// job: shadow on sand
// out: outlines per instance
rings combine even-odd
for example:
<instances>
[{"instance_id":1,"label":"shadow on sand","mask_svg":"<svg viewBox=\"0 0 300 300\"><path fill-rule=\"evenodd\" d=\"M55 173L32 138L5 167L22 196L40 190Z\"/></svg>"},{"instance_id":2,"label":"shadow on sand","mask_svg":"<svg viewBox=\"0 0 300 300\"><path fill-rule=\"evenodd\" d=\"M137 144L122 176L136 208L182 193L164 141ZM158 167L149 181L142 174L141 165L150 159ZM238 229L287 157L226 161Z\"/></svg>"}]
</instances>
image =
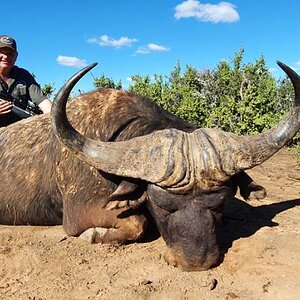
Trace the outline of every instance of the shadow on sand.
<instances>
[{"instance_id":1,"label":"shadow on sand","mask_svg":"<svg viewBox=\"0 0 300 300\"><path fill-rule=\"evenodd\" d=\"M279 213L300 205L300 199L296 199L288 200L277 203L255 207L243 201L236 198L233 198L227 202L224 208L223 219L223 225L220 229L218 235L219 244L222 252L225 254L232 245L235 240L253 235L260 229L267 226L270 227L278 226L279 224L271 220Z\"/></svg>"}]
</instances>

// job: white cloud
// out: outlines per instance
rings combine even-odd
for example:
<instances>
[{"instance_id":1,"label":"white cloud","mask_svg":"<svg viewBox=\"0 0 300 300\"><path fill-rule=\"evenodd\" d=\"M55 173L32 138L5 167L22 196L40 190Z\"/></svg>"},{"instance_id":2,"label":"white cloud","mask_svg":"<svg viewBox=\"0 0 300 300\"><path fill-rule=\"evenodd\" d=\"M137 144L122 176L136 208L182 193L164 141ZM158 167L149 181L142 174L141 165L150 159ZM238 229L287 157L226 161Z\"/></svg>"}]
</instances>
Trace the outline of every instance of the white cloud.
<instances>
[{"instance_id":1,"label":"white cloud","mask_svg":"<svg viewBox=\"0 0 300 300\"><path fill-rule=\"evenodd\" d=\"M66 66L74 67L78 67L79 68L87 66L87 64L86 60L80 59L76 57L71 57L67 56L59 55L56 60L59 64Z\"/></svg>"},{"instance_id":2,"label":"white cloud","mask_svg":"<svg viewBox=\"0 0 300 300\"><path fill-rule=\"evenodd\" d=\"M171 50L167 47L153 43L149 43L148 45L144 46L140 46L136 52L136 54L147 54L153 52L160 52L167 51Z\"/></svg>"},{"instance_id":3,"label":"white cloud","mask_svg":"<svg viewBox=\"0 0 300 300\"><path fill-rule=\"evenodd\" d=\"M147 54L151 52L149 48L146 46L140 46L136 52L136 54Z\"/></svg>"},{"instance_id":4,"label":"white cloud","mask_svg":"<svg viewBox=\"0 0 300 300\"><path fill-rule=\"evenodd\" d=\"M300 67L300 60L296 62L296 65Z\"/></svg>"},{"instance_id":5,"label":"white cloud","mask_svg":"<svg viewBox=\"0 0 300 300\"><path fill-rule=\"evenodd\" d=\"M149 49L153 51L169 51L169 48L165 47L166 46L158 45L153 43L149 43L148 46Z\"/></svg>"},{"instance_id":6,"label":"white cloud","mask_svg":"<svg viewBox=\"0 0 300 300\"><path fill-rule=\"evenodd\" d=\"M217 4L201 4L200 1L194 0L188 0L183 2L175 7L175 19L186 18L195 18L202 21L215 23L226 22L230 23L239 21L240 17L236 9L236 6L228 2L220 2Z\"/></svg>"},{"instance_id":7,"label":"white cloud","mask_svg":"<svg viewBox=\"0 0 300 300\"><path fill-rule=\"evenodd\" d=\"M103 35L98 39L94 38L88 39L88 43L94 43L99 45L103 47L113 47L118 48L127 47L131 47L133 43L137 42L138 40L134 38L122 37L117 40L109 37L108 35Z\"/></svg>"}]
</instances>

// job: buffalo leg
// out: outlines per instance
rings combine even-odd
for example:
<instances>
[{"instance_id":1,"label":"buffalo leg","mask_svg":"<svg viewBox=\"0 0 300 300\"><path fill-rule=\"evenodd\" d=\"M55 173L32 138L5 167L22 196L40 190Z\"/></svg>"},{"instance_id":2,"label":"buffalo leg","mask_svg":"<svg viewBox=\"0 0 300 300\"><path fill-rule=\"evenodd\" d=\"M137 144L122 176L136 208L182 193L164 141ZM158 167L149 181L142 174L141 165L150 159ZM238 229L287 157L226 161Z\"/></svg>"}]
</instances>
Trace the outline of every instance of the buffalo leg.
<instances>
[{"instance_id":1,"label":"buffalo leg","mask_svg":"<svg viewBox=\"0 0 300 300\"><path fill-rule=\"evenodd\" d=\"M122 244L128 241L133 241L137 240L142 237L145 231L146 224L146 220L144 216L140 215L134 215L118 221L116 227L110 228L99 227L91 228L83 232L80 237L87 240L92 243L115 243Z\"/></svg>"},{"instance_id":2,"label":"buffalo leg","mask_svg":"<svg viewBox=\"0 0 300 300\"><path fill-rule=\"evenodd\" d=\"M264 187L260 185L259 185L245 172L241 172L233 177L234 181L239 188L240 190L240 194L245 200L254 199L262 199L266 197L267 193Z\"/></svg>"},{"instance_id":3,"label":"buffalo leg","mask_svg":"<svg viewBox=\"0 0 300 300\"><path fill-rule=\"evenodd\" d=\"M146 227L146 219L144 216L139 214L133 209L124 208L109 210L102 208L101 201L96 201L82 205L78 204L80 201L69 201L66 198L64 205L63 227L66 233L71 236L89 236L87 239L95 243L123 243L130 240L136 240L142 236Z\"/></svg>"}]
</instances>

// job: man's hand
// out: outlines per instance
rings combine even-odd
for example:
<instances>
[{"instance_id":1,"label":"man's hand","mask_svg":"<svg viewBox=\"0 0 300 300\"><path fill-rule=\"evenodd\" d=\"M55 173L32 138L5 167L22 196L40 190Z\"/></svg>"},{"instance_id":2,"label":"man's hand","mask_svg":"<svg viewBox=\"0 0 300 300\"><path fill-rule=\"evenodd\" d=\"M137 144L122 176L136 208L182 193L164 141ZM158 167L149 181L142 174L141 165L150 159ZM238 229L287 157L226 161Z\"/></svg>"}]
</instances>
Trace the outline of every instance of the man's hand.
<instances>
[{"instance_id":1,"label":"man's hand","mask_svg":"<svg viewBox=\"0 0 300 300\"><path fill-rule=\"evenodd\" d=\"M11 112L12 105L11 102L0 99L0 116L8 113Z\"/></svg>"}]
</instances>

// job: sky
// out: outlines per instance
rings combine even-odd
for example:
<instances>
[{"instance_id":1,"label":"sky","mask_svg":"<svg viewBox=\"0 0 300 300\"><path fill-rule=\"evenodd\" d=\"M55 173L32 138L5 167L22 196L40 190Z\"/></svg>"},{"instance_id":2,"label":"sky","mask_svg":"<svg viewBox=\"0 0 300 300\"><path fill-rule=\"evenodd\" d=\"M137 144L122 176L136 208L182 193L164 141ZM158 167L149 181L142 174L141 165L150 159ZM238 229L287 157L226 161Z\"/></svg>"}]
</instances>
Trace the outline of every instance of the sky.
<instances>
[{"instance_id":1,"label":"sky","mask_svg":"<svg viewBox=\"0 0 300 300\"><path fill-rule=\"evenodd\" d=\"M278 59L300 73L300 40L299 36L300 20L300 0L251 0L214 1L180 0L112 0L108 1L94 0L23 0L1 1L1 34L10 35L16 39L19 53L16 64L34 74L41 86L49 83L54 85L56 94L67 79L86 65L96 62L99 64L74 87L74 94L79 90L86 92L93 89L94 78L102 76L112 78L116 83L121 80L125 90L131 83L130 79L132 75L151 76L155 74L168 76L179 61L183 70L189 65L200 70L215 68L221 60L231 60L239 50L245 49L244 62L249 63L263 56L267 65L277 78L285 76L276 63Z\"/></svg>"}]
</instances>

